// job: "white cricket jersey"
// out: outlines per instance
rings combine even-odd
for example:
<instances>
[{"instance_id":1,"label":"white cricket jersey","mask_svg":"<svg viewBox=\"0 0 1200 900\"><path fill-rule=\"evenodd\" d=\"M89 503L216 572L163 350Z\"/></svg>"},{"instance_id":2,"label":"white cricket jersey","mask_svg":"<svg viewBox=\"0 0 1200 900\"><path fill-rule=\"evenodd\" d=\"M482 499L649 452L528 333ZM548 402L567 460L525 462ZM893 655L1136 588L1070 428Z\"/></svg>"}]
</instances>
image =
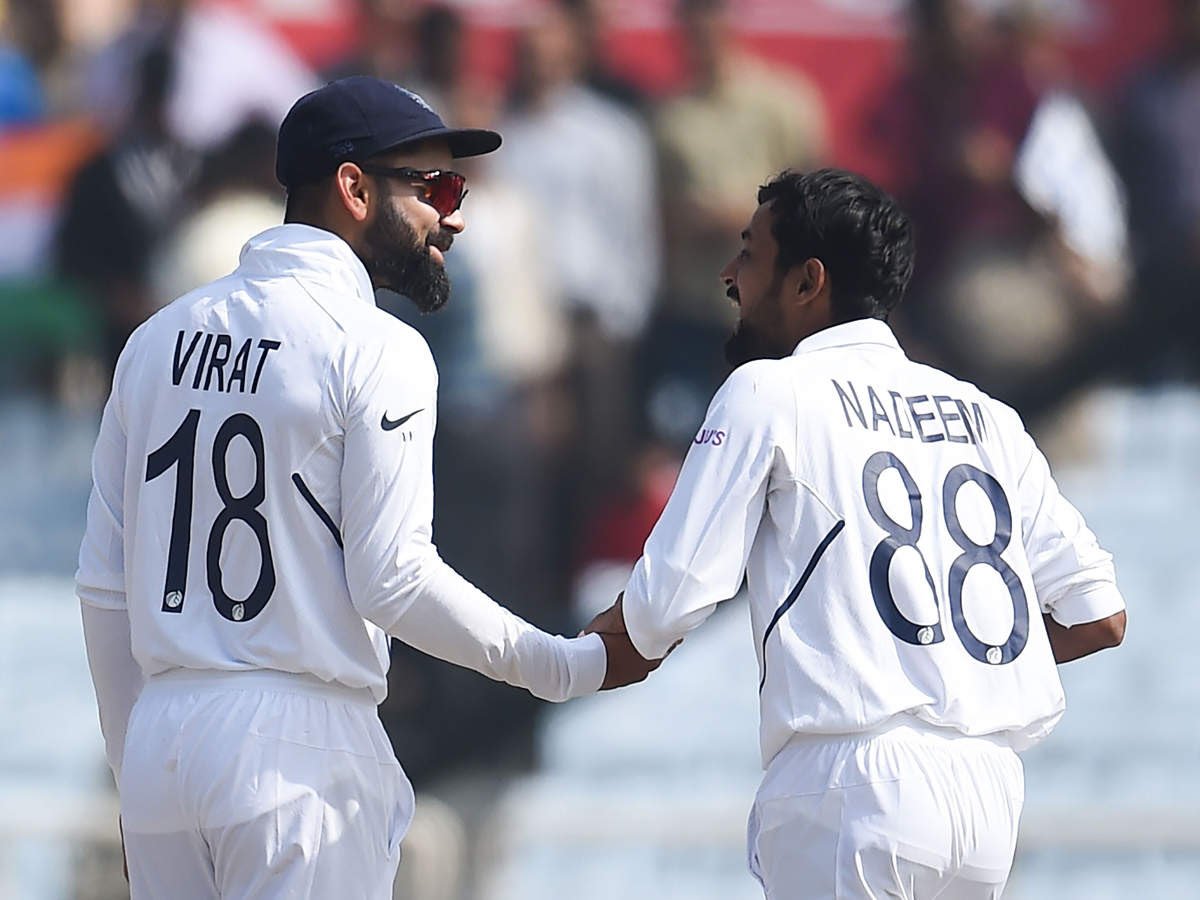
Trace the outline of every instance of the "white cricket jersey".
<instances>
[{"instance_id":1,"label":"white cricket jersey","mask_svg":"<svg viewBox=\"0 0 1200 900\"><path fill-rule=\"evenodd\" d=\"M238 270L169 304L137 330L120 356L95 451L92 494L77 580L81 601L96 607L128 610L133 655L147 677L175 668L210 670L270 669L302 673L385 697L389 634L436 655L557 700L598 689L605 668L600 638L569 640L544 634L490 601L442 562L432 542L432 444L435 427L437 372L426 343L416 331L376 307L368 274L349 246L329 232L292 223L270 229L245 245Z\"/></svg>"},{"instance_id":2,"label":"white cricket jersey","mask_svg":"<svg viewBox=\"0 0 1200 900\"><path fill-rule=\"evenodd\" d=\"M908 360L885 322L861 320L828 328L802 341L789 358L752 362L737 369L717 393L683 466L677 485L624 592L624 614L631 639L643 656L657 658L747 582L753 633L760 664L761 745L764 767L795 733L850 734L874 729L899 712L970 735L1001 735L1021 750L1049 733L1066 705L1041 613L1067 626L1103 619L1124 609L1110 558L1054 483L1047 464L1013 410L942 371Z\"/></svg>"}]
</instances>

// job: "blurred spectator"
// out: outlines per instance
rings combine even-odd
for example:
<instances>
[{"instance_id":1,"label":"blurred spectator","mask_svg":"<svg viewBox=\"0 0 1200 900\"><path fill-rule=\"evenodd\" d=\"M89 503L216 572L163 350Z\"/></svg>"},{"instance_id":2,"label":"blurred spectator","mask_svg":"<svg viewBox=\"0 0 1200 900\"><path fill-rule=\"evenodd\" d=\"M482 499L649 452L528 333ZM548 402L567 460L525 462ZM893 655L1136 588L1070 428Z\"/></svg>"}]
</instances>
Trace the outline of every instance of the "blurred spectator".
<instances>
[{"instance_id":1,"label":"blurred spectator","mask_svg":"<svg viewBox=\"0 0 1200 900\"><path fill-rule=\"evenodd\" d=\"M542 259L547 260L571 322L571 408L576 417L564 473L572 492L563 491L562 560L570 559L574 534L567 522L586 513L594 499L612 485L632 439L632 350L648 319L657 288L659 269L659 229L652 141L638 119L584 84L584 38L577 21L558 3L543 6L536 21L519 35L514 107L501 128L505 142L495 161L498 173L525 191L537 204Z\"/></svg>"},{"instance_id":2,"label":"blurred spectator","mask_svg":"<svg viewBox=\"0 0 1200 900\"><path fill-rule=\"evenodd\" d=\"M986 17L968 0L913 0L909 8L908 66L887 93L873 127L894 171L888 185L911 214L918 236L917 262L905 320L921 342L940 348L950 341L941 331L940 312L931 298L944 278L963 237L1026 233L1034 221L1014 189L1010 176L1012 157L1037 104L1033 87L996 50L997 36Z\"/></svg>"},{"instance_id":3,"label":"blurred spectator","mask_svg":"<svg viewBox=\"0 0 1200 900\"><path fill-rule=\"evenodd\" d=\"M171 136L194 150L206 151L223 143L246 121L258 117L277 126L294 101L318 85L314 76L284 41L249 15L229 5L185 0L141 0L140 11L129 28L93 60L88 75L89 107L109 124L123 121L137 102L132 67L148 46L167 46L174 62L174 79L165 99L165 124Z\"/></svg>"},{"instance_id":4,"label":"blurred spectator","mask_svg":"<svg viewBox=\"0 0 1200 900\"><path fill-rule=\"evenodd\" d=\"M624 483L598 510L597 514L588 525L579 563L581 570L596 563L613 562L629 563L630 568L642 554L644 543L661 514L674 487L682 461L679 453L651 440L631 454L624 473ZM593 612L588 614L588 619L594 616ZM611 604L610 599L602 609Z\"/></svg>"},{"instance_id":5,"label":"blurred spectator","mask_svg":"<svg viewBox=\"0 0 1200 900\"><path fill-rule=\"evenodd\" d=\"M133 15L124 29L81 64L84 72L81 88L84 94L82 105L104 126L113 131L120 129L137 114L139 104L145 102L144 73L138 70L142 62L152 51L166 54L172 83L179 77L175 50L183 18L190 0L137 0ZM170 129L167 123L169 99L176 88L164 85L159 89L163 96L157 100L163 108L158 114L163 120L163 131Z\"/></svg>"},{"instance_id":6,"label":"blurred spectator","mask_svg":"<svg viewBox=\"0 0 1200 900\"><path fill-rule=\"evenodd\" d=\"M481 352L488 370L521 397L533 398L551 393L561 376L568 354L568 319L553 270L554 262L542 248L545 226L535 200L496 167L494 157L463 159L456 164L469 180L470 232L455 249L461 262L476 275ZM498 117L497 96L478 90L458 90L456 102L450 106L461 127L494 128ZM539 446L553 446L560 428L547 420L544 401L533 402L524 419Z\"/></svg>"},{"instance_id":7,"label":"blurred spectator","mask_svg":"<svg viewBox=\"0 0 1200 900\"><path fill-rule=\"evenodd\" d=\"M1162 57L1137 76L1125 102L1120 124L1119 159L1127 182L1139 288L1137 306L1122 331L1123 351L1136 376L1153 377L1182 372L1194 378L1200 373L1200 305L1195 302L1195 286L1200 279L1200 0L1175 0L1171 44Z\"/></svg>"},{"instance_id":8,"label":"blurred spectator","mask_svg":"<svg viewBox=\"0 0 1200 900\"><path fill-rule=\"evenodd\" d=\"M573 20L581 41L583 56L583 81L590 88L608 99L639 113L644 111L647 99L644 93L637 84L625 78L608 63L604 45L604 37L609 24L610 11L601 0L556 0Z\"/></svg>"},{"instance_id":9,"label":"blurred spectator","mask_svg":"<svg viewBox=\"0 0 1200 900\"><path fill-rule=\"evenodd\" d=\"M910 7L909 67L888 92L874 132L895 168L889 186L911 211L918 237L917 270L907 311L901 313L901 326L911 332L919 352L1004 398L1044 408L1058 400L1063 388L1045 377L1061 360L1095 338L1122 301L1126 282L1124 213L1118 181L1084 109L1065 87L1064 68L1040 19L1027 11L989 20L968 0L916 0Z\"/></svg>"},{"instance_id":10,"label":"blurred spectator","mask_svg":"<svg viewBox=\"0 0 1200 900\"><path fill-rule=\"evenodd\" d=\"M582 626L611 605L612 599L624 589L653 527L662 513L675 485L682 462L681 453L651 438L637 448L627 459L621 485L598 508L595 514L584 526L584 536L572 586L575 626Z\"/></svg>"},{"instance_id":11,"label":"blurred spectator","mask_svg":"<svg viewBox=\"0 0 1200 900\"><path fill-rule=\"evenodd\" d=\"M199 286L214 281L236 269L243 244L253 236L280 223L284 212L284 198L274 174L276 128L260 120L246 123L203 162L193 193L192 211L179 222L152 261L150 272L151 301L159 307Z\"/></svg>"},{"instance_id":12,"label":"blurred spectator","mask_svg":"<svg viewBox=\"0 0 1200 900\"><path fill-rule=\"evenodd\" d=\"M0 133L10 128L31 125L41 120L47 111L43 87L38 75L39 65L57 52L58 34L55 5L51 3L36 3L29 0L9 0L8 4L0 4Z\"/></svg>"},{"instance_id":13,"label":"blurred spectator","mask_svg":"<svg viewBox=\"0 0 1200 900\"><path fill-rule=\"evenodd\" d=\"M112 365L130 333L157 307L147 285L149 263L161 240L181 214L196 167L195 155L175 141L167 125L167 105L175 75L174 58L169 46L158 43L144 52L139 67L132 117L107 148L84 165L71 182L62 209L56 241L57 268L61 275L74 282L99 308L104 322L103 346L107 364Z\"/></svg>"},{"instance_id":14,"label":"blurred spectator","mask_svg":"<svg viewBox=\"0 0 1200 900\"><path fill-rule=\"evenodd\" d=\"M30 125L40 120L44 113L44 100L36 72L22 54L9 43L0 43L0 133L10 128Z\"/></svg>"},{"instance_id":15,"label":"blurred spectator","mask_svg":"<svg viewBox=\"0 0 1200 900\"><path fill-rule=\"evenodd\" d=\"M503 127L505 145L495 164L538 201L546 223L547 251L571 311L592 319L602 335L627 339L639 334L647 319L657 285L659 232L653 152L648 135L636 119L583 84L584 44L576 21L559 5L545 6L536 23L519 35L517 101Z\"/></svg>"},{"instance_id":16,"label":"blurred spectator","mask_svg":"<svg viewBox=\"0 0 1200 900\"><path fill-rule=\"evenodd\" d=\"M450 104L455 101L454 93L468 89L464 79L467 62L464 58L465 38L465 27L461 14L450 7L435 4L423 8L417 17L414 27L416 39L416 48L413 76L409 79L411 87L437 108L439 103Z\"/></svg>"},{"instance_id":17,"label":"blurred spectator","mask_svg":"<svg viewBox=\"0 0 1200 900\"><path fill-rule=\"evenodd\" d=\"M359 0L356 31L357 43L352 52L323 73L327 81L354 75L370 75L407 85L412 74L414 45L413 31L414 7L412 0Z\"/></svg>"},{"instance_id":18,"label":"blurred spectator","mask_svg":"<svg viewBox=\"0 0 1200 900\"><path fill-rule=\"evenodd\" d=\"M690 84L686 92L662 106L657 121L666 247L665 318L655 328L646 362L651 422L676 441L688 441L699 423L708 400L726 370L720 349L735 320L716 273L739 250L739 234L751 215L757 187L785 168L811 168L826 155L826 119L822 101L815 87L798 73L786 72L743 53L736 45L731 12L725 0L678 0L677 19L683 42Z\"/></svg>"},{"instance_id":19,"label":"blurred spectator","mask_svg":"<svg viewBox=\"0 0 1200 900\"><path fill-rule=\"evenodd\" d=\"M461 13L453 7L439 3L418 4L410 0L359 0L357 44L353 52L328 70L325 74L330 80L360 73L393 81L418 94L434 108L450 109L472 100L462 94L479 94L479 87L465 80L469 66L465 58L466 26Z\"/></svg>"},{"instance_id":20,"label":"blurred spectator","mask_svg":"<svg viewBox=\"0 0 1200 900\"><path fill-rule=\"evenodd\" d=\"M355 51L325 72L332 79L358 74L372 75L398 83L415 92L437 109L450 108L460 101L456 94L477 89L465 81L467 66L464 57L466 31L462 15L455 8L438 3L418 4L410 0L359 0L358 41Z\"/></svg>"},{"instance_id":21,"label":"blurred spectator","mask_svg":"<svg viewBox=\"0 0 1200 900\"><path fill-rule=\"evenodd\" d=\"M678 23L683 37L690 80L690 90L664 105L658 119L668 258L666 290L668 307L686 318L718 323L723 327L734 320L715 272L738 250L738 236L752 212L756 187L786 168L812 168L826 153L826 120L822 102L816 89L800 75L779 70L741 52L736 46L730 13L725 0L678 0Z\"/></svg>"},{"instance_id":22,"label":"blurred spectator","mask_svg":"<svg viewBox=\"0 0 1200 900\"><path fill-rule=\"evenodd\" d=\"M96 321L75 291L53 280L51 256L60 198L68 179L96 152L100 137L86 120L58 118L58 94L64 43L58 3L45 0L0 0L0 387L18 384L41 390L56 390L59 399L84 400L76 392L64 390L66 371L82 372L95 346Z\"/></svg>"},{"instance_id":23,"label":"blurred spectator","mask_svg":"<svg viewBox=\"0 0 1200 900\"><path fill-rule=\"evenodd\" d=\"M9 43L0 43L0 133L10 128L33 124L41 119L46 109L42 96L42 86L37 79L37 73L20 52Z\"/></svg>"}]
</instances>

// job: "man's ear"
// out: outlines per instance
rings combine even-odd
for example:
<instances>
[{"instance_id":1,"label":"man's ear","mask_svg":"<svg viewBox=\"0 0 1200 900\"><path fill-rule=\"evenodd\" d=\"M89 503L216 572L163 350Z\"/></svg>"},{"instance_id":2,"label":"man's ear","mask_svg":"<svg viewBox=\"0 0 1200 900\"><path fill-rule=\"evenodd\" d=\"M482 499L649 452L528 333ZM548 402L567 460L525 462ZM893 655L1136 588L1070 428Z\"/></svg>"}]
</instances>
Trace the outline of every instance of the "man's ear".
<instances>
[{"instance_id":1,"label":"man's ear","mask_svg":"<svg viewBox=\"0 0 1200 900\"><path fill-rule=\"evenodd\" d=\"M827 281L827 273L823 263L818 258L809 258L796 268L795 294L796 298L801 304L806 305L814 301L824 291Z\"/></svg>"},{"instance_id":2,"label":"man's ear","mask_svg":"<svg viewBox=\"0 0 1200 900\"><path fill-rule=\"evenodd\" d=\"M372 197L370 181L356 163L344 162L338 168L335 174L335 189L338 200L343 207L356 222L363 222L367 217Z\"/></svg>"}]
</instances>

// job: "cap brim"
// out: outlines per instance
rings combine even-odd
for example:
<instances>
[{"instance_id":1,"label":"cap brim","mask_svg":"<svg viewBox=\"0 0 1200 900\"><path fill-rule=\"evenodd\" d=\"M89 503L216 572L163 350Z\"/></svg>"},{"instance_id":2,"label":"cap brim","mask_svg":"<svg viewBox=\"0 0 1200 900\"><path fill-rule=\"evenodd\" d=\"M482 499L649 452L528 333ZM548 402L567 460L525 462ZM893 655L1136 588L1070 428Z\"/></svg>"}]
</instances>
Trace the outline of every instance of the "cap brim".
<instances>
[{"instance_id":1,"label":"cap brim","mask_svg":"<svg viewBox=\"0 0 1200 900\"><path fill-rule=\"evenodd\" d=\"M414 135L410 135L395 143L388 143L387 146L374 152L386 152L413 145L428 140L439 139L447 141L453 159L483 155L494 151L499 148L502 142L501 135L494 131L483 129L456 129L443 127L431 129Z\"/></svg>"},{"instance_id":2,"label":"cap brim","mask_svg":"<svg viewBox=\"0 0 1200 900\"><path fill-rule=\"evenodd\" d=\"M500 133L484 129L449 129L445 135L453 157L457 158L477 156L493 152L501 146L502 140Z\"/></svg>"}]
</instances>

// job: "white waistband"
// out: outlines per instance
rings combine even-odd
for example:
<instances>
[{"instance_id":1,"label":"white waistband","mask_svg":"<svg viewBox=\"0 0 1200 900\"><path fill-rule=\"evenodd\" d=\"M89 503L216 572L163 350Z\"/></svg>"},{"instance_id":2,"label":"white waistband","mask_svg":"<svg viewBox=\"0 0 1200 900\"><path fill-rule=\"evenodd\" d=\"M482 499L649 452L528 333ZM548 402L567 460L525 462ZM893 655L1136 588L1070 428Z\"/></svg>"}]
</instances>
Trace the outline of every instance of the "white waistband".
<instances>
[{"instance_id":1,"label":"white waistband","mask_svg":"<svg viewBox=\"0 0 1200 900\"><path fill-rule=\"evenodd\" d=\"M174 668L152 676L147 680L146 689L165 690L179 690L222 691L243 689L288 692L353 703L373 708L378 705L370 688L353 688L337 682L328 682L308 673L293 673L269 669L225 670Z\"/></svg>"},{"instance_id":2,"label":"white waistband","mask_svg":"<svg viewBox=\"0 0 1200 900\"><path fill-rule=\"evenodd\" d=\"M1010 736L1003 732L980 735L968 735L951 727L935 725L907 713L898 713L874 728L857 732L829 734L825 733L799 732L793 734L784 747L799 745L804 746L825 743L843 743L851 741L868 740L885 735L898 737L913 736L930 736L946 740L972 742L976 741L1011 750L1013 746Z\"/></svg>"}]
</instances>

